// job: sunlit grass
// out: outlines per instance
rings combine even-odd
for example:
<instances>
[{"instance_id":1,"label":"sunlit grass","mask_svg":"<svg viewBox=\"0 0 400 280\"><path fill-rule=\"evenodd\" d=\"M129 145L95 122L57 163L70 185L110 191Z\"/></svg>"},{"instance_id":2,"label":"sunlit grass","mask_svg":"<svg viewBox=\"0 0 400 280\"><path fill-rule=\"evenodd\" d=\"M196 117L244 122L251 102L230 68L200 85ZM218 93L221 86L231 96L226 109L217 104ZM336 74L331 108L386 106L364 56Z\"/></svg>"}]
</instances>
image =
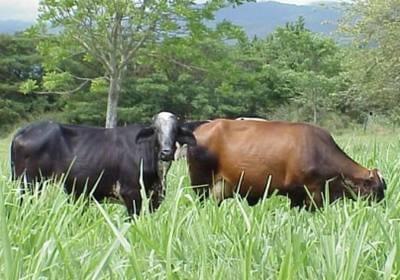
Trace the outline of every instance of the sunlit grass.
<instances>
[{"instance_id":1,"label":"sunlit grass","mask_svg":"<svg viewBox=\"0 0 400 280\"><path fill-rule=\"evenodd\" d=\"M253 207L238 198L227 200L219 207L212 201L199 202L189 187L185 162L181 161L174 165L168 176L168 190L166 199L157 212L150 214L146 212L134 221L128 221L124 206L112 204L97 204L82 198L73 203L57 184L49 184L41 195L27 196L21 206L18 195L18 183L9 181L8 156L9 139L0 142L0 279L212 279L396 279L400 277L400 194L397 190L400 186L400 142L398 137L351 136L345 135L336 138L345 151L364 166L380 168L388 183L387 197L384 204L369 204L365 201L342 200L313 213L303 210L291 209L286 198L279 196L269 198Z\"/></svg>"}]
</instances>

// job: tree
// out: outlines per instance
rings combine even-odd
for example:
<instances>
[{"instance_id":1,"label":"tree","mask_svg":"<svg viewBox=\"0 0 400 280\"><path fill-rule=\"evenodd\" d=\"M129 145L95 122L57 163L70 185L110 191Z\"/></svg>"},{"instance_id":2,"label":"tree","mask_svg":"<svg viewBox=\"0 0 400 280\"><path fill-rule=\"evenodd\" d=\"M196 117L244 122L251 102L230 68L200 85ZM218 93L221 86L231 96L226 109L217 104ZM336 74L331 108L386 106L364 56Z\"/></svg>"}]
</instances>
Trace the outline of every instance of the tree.
<instances>
[{"instance_id":1,"label":"tree","mask_svg":"<svg viewBox=\"0 0 400 280\"><path fill-rule=\"evenodd\" d=\"M10 128L22 119L30 119L31 115L45 112L51 108L50 104L54 105L54 99L43 96L31 96L21 95L19 91L19 86L27 79L40 82L42 79L43 70L41 66L41 58L35 49L37 42L25 37L21 34L13 35L0 35L0 134L7 132L6 128Z\"/></svg>"},{"instance_id":2,"label":"tree","mask_svg":"<svg viewBox=\"0 0 400 280\"><path fill-rule=\"evenodd\" d=\"M318 122L318 116L319 112L332 109L332 94L336 93L342 84L340 75L342 71L341 62L342 55L339 48L333 40L311 32L310 30L306 29L304 20L301 16L295 23L287 23L285 27L279 28L270 36L266 40L265 60L269 63L281 69L281 75L286 76L292 86L294 86L293 93L291 100L306 109L310 109L313 116L309 119L316 123Z\"/></svg>"},{"instance_id":3,"label":"tree","mask_svg":"<svg viewBox=\"0 0 400 280\"><path fill-rule=\"evenodd\" d=\"M400 69L400 62L398 58L400 57L400 0L355 0L349 8L345 20L341 26L341 30L352 39L351 49L346 61L347 76L350 81L349 96L354 95L357 103L364 105L364 109L367 113L371 110L390 116L394 120L399 121L398 117L399 113L397 103L400 98L400 81L399 77Z\"/></svg>"},{"instance_id":4,"label":"tree","mask_svg":"<svg viewBox=\"0 0 400 280\"><path fill-rule=\"evenodd\" d=\"M34 31L47 36L47 40L43 41L40 47L42 54L46 54L45 70L48 83L43 85L48 91L55 91L61 87L65 87L65 83L77 79L81 81L77 88L66 91L68 93L73 93L83 88L94 81L105 80L108 84L108 95L106 119L106 127L114 127L117 123L117 109L122 83L127 74L128 67L135 67L145 62L151 56L163 56L157 50L158 43L172 37L188 36L205 37L210 29L203 22L213 18L213 12L223 6L224 2L219 0L209 1L201 5L196 5L190 1L146 0L142 1L120 0L42 0L40 4L40 24ZM77 77L59 67L60 61L74 56L80 56L84 62L96 62L101 69L102 75L97 77ZM46 27L49 22L57 35L49 34Z\"/></svg>"}]
</instances>

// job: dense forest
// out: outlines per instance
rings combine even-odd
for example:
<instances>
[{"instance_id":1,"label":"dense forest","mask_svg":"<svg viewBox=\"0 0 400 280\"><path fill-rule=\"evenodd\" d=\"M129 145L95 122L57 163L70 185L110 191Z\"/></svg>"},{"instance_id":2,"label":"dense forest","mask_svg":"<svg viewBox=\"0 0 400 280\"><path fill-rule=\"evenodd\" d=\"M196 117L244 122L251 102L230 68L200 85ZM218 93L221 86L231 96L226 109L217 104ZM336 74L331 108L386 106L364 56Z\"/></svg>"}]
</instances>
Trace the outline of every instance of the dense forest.
<instances>
[{"instance_id":1,"label":"dense forest","mask_svg":"<svg viewBox=\"0 0 400 280\"><path fill-rule=\"evenodd\" d=\"M278 28L264 38L248 38L240 27L224 21L212 28L201 23L212 18L213 12L223 6L215 4L193 12L190 6L178 7L182 17L171 16L168 20L157 18L156 27L138 31L138 26L151 26L152 22L136 23L135 31L153 35L138 37L125 46L122 42L128 33L120 11L107 11L120 19L120 31L94 15L85 14L80 24L88 18L104 23L90 26L73 26L71 18L60 18L51 7L51 1L43 1L44 11L38 25L22 33L0 36L0 129L2 134L22 121L30 120L45 116L66 122L104 125L109 111L111 88L117 89L116 112L115 117L120 125L136 121L144 121L158 111L167 110L175 113L185 119L206 119L218 117L255 116L271 119L281 119L312 122L331 128L344 128L364 123L370 113L391 125L398 125L400 121L400 111L398 104L400 93L399 1L370 0L366 1L355 1L348 9L340 29L340 38L348 38L340 43L329 37L311 32L305 26L306 19L302 18ZM103 41L96 34L107 34L115 35L119 48L103 48L110 52L106 56L124 62L112 68L106 59L101 59ZM135 43L138 48L134 55L126 56L123 50L129 51ZM48 31L42 22L50 22L57 29ZM187 22L185 32L181 32L183 13ZM170 18L177 18L178 24L174 23ZM125 7L116 7L124 12ZM105 10L113 8L105 5ZM115 49L122 51L116 54Z\"/></svg>"}]
</instances>

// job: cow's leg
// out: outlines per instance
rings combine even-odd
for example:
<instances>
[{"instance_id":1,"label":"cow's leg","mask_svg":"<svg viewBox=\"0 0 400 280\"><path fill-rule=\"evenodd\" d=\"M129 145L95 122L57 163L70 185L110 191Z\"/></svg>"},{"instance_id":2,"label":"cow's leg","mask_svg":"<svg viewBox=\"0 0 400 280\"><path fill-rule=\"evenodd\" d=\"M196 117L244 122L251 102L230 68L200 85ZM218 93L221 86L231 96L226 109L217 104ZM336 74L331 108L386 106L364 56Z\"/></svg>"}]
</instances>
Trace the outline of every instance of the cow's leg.
<instances>
[{"instance_id":1,"label":"cow's leg","mask_svg":"<svg viewBox=\"0 0 400 280\"><path fill-rule=\"evenodd\" d=\"M158 176L161 181L161 185L164 190L165 190L166 186L167 174L170 168L172 163L171 162L159 161L158 164L158 171L157 169Z\"/></svg>"},{"instance_id":2,"label":"cow's leg","mask_svg":"<svg viewBox=\"0 0 400 280\"><path fill-rule=\"evenodd\" d=\"M153 193L152 197L154 197L155 198L151 200L153 201L156 207L154 210L156 209L164 198L165 196L167 181L167 174L171 166L171 162L158 161L158 169L157 171L160 182L154 184L153 189Z\"/></svg>"},{"instance_id":3,"label":"cow's leg","mask_svg":"<svg viewBox=\"0 0 400 280\"><path fill-rule=\"evenodd\" d=\"M253 197L247 196L246 199L249 206L253 206L257 204L261 199L260 197Z\"/></svg>"},{"instance_id":4,"label":"cow's leg","mask_svg":"<svg viewBox=\"0 0 400 280\"><path fill-rule=\"evenodd\" d=\"M305 204L307 208L308 209L313 211L317 209L318 208L322 207L323 203L322 194L322 184L318 183L311 183L306 187L308 191L308 192L305 199Z\"/></svg>"},{"instance_id":5,"label":"cow's leg","mask_svg":"<svg viewBox=\"0 0 400 280\"><path fill-rule=\"evenodd\" d=\"M19 192L21 196L22 197L27 191L28 189L28 192L30 188L28 184L30 184L29 182L28 175L27 177L25 170L20 177L19 175Z\"/></svg>"},{"instance_id":6,"label":"cow's leg","mask_svg":"<svg viewBox=\"0 0 400 280\"><path fill-rule=\"evenodd\" d=\"M25 189L29 188L28 185L28 179L26 175L26 174L25 170L22 174L23 175L19 175L15 178L18 180L19 185L18 189L19 195L19 205L21 206L23 204L24 196L27 190Z\"/></svg>"},{"instance_id":7,"label":"cow's leg","mask_svg":"<svg viewBox=\"0 0 400 280\"><path fill-rule=\"evenodd\" d=\"M20 184L19 187L20 200L22 204L23 197L27 192L31 194L33 194L38 183L38 191L40 191L41 187L41 181L38 180L39 176L39 174L32 173L25 169L23 172L19 172L18 174Z\"/></svg>"},{"instance_id":8,"label":"cow's leg","mask_svg":"<svg viewBox=\"0 0 400 280\"><path fill-rule=\"evenodd\" d=\"M287 192L287 197L289 198L290 202L290 207L292 208L297 207L301 208L304 206L307 195L306 191L304 188L304 186L300 186L300 185L292 188L292 190Z\"/></svg>"},{"instance_id":9,"label":"cow's leg","mask_svg":"<svg viewBox=\"0 0 400 280\"><path fill-rule=\"evenodd\" d=\"M14 180L18 180L19 184L19 190L18 190L21 196L25 194L28 190L29 192L30 187L29 187L32 182L31 176L28 176L28 173L26 167L26 162L23 162L23 164L19 163L21 162L17 162L13 164L12 169L13 167L12 174L12 179Z\"/></svg>"},{"instance_id":10,"label":"cow's leg","mask_svg":"<svg viewBox=\"0 0 400 280\"><path fill-rule=\"evenodd\" d=\"M140 213L141 208L142 204L142 199L139 186L130 187L126 185L121 185L121 187L120 194L122 198L127 209L129 215L133 216L134 215L139 215Z\"/></svg>"},{"instance_id":11,"label":"cow's leg","mask_svg":"<svg viewBox=\"0 0 400 280\"><path fill-rule=\"evenodd\" d=\"M27 171L24 167L17 169L13 175L14 180L17 180L19 185L18 187L19 199L19 204L22 205L24 199L25 193L32 194L34 193L34 188L37 181L36 179L36 175Z\"/></svg>"},{"instance_id":12,"label":"cow's leg","mask_svg":"<svg viewBox=\"0 0 400 280\"><path fill-rule=\"evenodd\" d=\"M234 192L234 188L232 184L231 184L222 178L217 180L216 181L211 189L211 193L213 198L217 201L218 205L220 205L225 198L227 198L232 197Z\"/></svg>"},{"instance_id":13,"label":"cow's leg","mask_svg":"<svg viewBox=\"0 0 400 280\"><path fill-rule=\"evenodd\" d=\"M329 203L331 203L339 199L348 195L350 196L348 197L352 197L348 192L348 191L342 180L343 179L338 176L332 180L327 180L327 183L329 183L328 188L328 193L327 195L324 191L325 196L325 200L329 198Z\"/></svg>"},{"instance_id":14,"label":"cow's leg","mask_svg":"<svg viewBox=\"0 0 400 280\"><path fill-rule=\"evenodd\" d=\"M165 195L165 190L162 184L163 183L158 183L154 185L153 184L153 189L148 196L150 199L150 211L152 212L158 209L161 203L164 199Z\"/></svg>"}]
</instances>

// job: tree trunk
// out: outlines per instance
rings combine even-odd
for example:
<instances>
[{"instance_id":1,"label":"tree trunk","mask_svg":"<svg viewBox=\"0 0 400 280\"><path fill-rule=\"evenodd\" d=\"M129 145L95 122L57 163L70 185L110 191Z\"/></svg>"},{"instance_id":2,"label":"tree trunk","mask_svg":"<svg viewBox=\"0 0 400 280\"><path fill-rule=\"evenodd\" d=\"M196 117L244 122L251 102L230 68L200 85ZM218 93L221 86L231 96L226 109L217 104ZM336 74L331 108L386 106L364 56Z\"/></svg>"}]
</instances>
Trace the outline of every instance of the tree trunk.
<instances>
[{"instance_id":1,"label":"tree trunk","mask_svg":"<svg viewBox=\"0 0 400 280\"><path fill-rule=\"evenodd\" d=\"M314 89L312 89L313 93L312 98L313 96L313 123L316 124L317 124L317 107L316 92Z\"/></svg>"},{"instance_id":2,"label":"tree trunk","mask_svg":"<svg viewBox=\"0 0 400 280\"><path fill-rule=\"evenodd\" d=\"M317 107L315 103L313 105L313 123L316 124L317 122Z\"/></svg>"},{"instance_id":3,"label":"tree trunk","mask_svg":"<svg viewBox=\"0 0 400 280\"><path fill-rule=\"evenodd\" d=\"M120 75L111 75L110 78L110 82L108 94L107 108L106 119L106 125L105 123L106 128L113 128L117 126L117 109L118 107L119 95L121 87L121 79Z\"/></svg>"}]
</instances>

